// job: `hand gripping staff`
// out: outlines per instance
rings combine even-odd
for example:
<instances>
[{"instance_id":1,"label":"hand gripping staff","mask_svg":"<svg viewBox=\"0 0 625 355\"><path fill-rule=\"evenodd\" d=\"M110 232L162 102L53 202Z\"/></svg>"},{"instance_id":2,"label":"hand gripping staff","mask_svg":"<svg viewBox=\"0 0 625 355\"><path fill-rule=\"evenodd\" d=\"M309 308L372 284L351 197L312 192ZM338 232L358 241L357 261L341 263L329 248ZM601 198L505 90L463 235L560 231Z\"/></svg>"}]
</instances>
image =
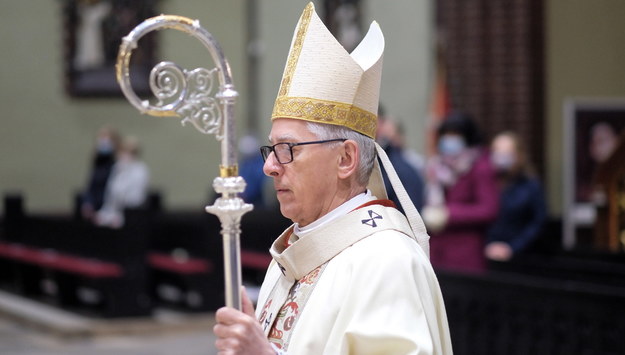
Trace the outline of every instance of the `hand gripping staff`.
<instances>
[{"instance_id":1,"label":"hand gripping staff","mask_svg":"<svg viewBox=\"0 0 625 355\"><path fill-rule=\"evenodd\" d=\"M133 29L129 34L122 39L116 65L116 78L126 98L142 113L154 116L170 116L182 118L183 125L189 122L203 134L214 134L221 143L221 155L220 176L214 179L213 186L216 192L221 194L214 204L206 207L206 212L217 215L221 223L223 240L226 305L241 310L240 222L242 215L251 210L253 206L244 202L237 194L244 191L245 181L238 174L235 127L234 104L238 94L234 88L230 66L219 44L210 33L200 26L199 21L180 16L168 15L161 15L146 20ZM212 69L197 68L190 71L181 68L172 62L160 62L150 71L149 82L150 88L156 99L154 105L147 100L141 100L132 89L129 71L132 51L137 47L137 41L152 30L175 29L186 33L200 40L208 50L216 66ZM218 91L213 95L215 74L219 79Z\"/></svg>"}]
</instances>

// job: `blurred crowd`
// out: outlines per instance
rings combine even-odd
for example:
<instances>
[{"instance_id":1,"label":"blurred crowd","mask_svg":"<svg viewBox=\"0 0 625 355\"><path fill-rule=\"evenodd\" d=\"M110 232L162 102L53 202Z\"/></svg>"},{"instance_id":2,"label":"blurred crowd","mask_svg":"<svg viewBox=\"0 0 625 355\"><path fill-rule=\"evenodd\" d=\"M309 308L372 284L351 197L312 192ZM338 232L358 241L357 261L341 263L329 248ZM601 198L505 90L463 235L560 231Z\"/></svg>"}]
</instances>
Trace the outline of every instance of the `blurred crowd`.
<instances>
[{"instance_id":1,"label":"blurred crowd","mask_svg":"<svg viewBox=\"0 0 625 355\"><path fill-rule=\"evenodd\" d=\"M378 126L376 140L386 152L413 203L420 212L430 235L431 260L434 267L462 271L480 271L485 269L487 260L506 261L523 252L538 238L547 217L547 210L542 185L533 167L524 144L514 132L502 132L494 136L490 142L485 142L474 120L467 113L453 112L443 119L436 130L436 150L426 158L408 147L404 127L380 106ZM242 138L239 146L242 158L240 172L248 185L241 197L261 208L270 208L275 203L268 188L268 180L262 172L262 160L258 152L258 140L249 135ZM390 186L389 179L383 171L388 197L401 209L397 196Z\"/></svg>"},{"instance_id":2,"label":"blurred crowd","mask_svg":"<svg viewBox=\"0 0 625 355\"><path fill-rule=\"evenodd\" d=\"M514 132L500 132L489 142L484 142L476 124L470 116L461 112L453 112L443 119L436 131L436 151L426 159L411 151L405 144L404 130L391 118L381 111L377 140L390 156L404 185L421 214L430 235L431 257L432 264L438 268L465 271L480 271L485 269L487 260L506 261L527 249L540 234L547 215L543 189L530 161L524 144ZM389 198L397 202L393 193L389 193Z\"/></svg>"},{"instance_id":3,"label":"blurred crowd","mask_svg":"<svg viewBox=\"0 0 625 355\"><path fill-rule=\"evenodd\" d=\"M453 112L443 119L436 130L436 148L434 154L424 157L408 147L404 127L381 107L376 140L386 152L413 203L420 212L431 237L431 262L437 268L467 271L485 270L486 260L506 261L527 249L540 234L547 215L543 189L530 160L525 145L514 132L502 132L494 136L490 142L484 141L476 124L470 116L461 112ZM101 226L116 228L123 226L123 209L141 206L146 200L150 178L148 166L141 160L139 143L135 137L121 138L115 130L104 126L97 135L89 180L81 196L81 213L83 218ZM263 162L258 150L259 140L249 133L239 141L240 173L248 184L240 197L257 208L272 208L276 201L272 198L270 182L262 171ZM400 205L386 175L383 171L389 199Z\"/></svg>"}]
</instances>

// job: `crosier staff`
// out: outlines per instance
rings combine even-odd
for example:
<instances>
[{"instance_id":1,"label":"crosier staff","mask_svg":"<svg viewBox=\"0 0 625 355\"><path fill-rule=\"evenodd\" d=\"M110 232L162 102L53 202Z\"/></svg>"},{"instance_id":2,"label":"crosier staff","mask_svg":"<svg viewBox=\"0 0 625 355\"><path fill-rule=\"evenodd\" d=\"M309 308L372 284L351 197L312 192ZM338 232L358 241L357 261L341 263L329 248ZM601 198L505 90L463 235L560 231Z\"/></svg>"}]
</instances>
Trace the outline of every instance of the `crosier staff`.
<instances>
[{"instance_id":1,"label":"crosier staff","mask_svg":"<svg viewBox=\"0 0 625 355\"><path fill-rule=\"evenodd\" d=\"M199 21L180 16L168 15L161 15L146 20L133 29L129 34L122 39L116 65L116 78L126 98L142 113L158 117L169 116L182 118L181 124L190 123L203 134L215 134L217 140L221 142L221 155L220 176L214 179L213 186L216 192L221 194L214 204L206 207L206 211L216 215L220 219L223 239L226 306L241 310L240 222L242 215L251 210L253 206L244 202L237 194L244 191L245 180L238 175L235 128L234 104L238 95L234 88L230 67L220 46L211 34L199 25ZM147 100L141 100L132 89L129 72L131 55L139 39L149 32L162 29L175 29L186 33L200 40L210 53L216 67L210 70L199 68L188 71L171 62L160 62L151 70L149 80L150 88L157 100L153 105ZM214 75L218 76L219 84L217 92L212 96Z\"/></svg>"}]
</instances>

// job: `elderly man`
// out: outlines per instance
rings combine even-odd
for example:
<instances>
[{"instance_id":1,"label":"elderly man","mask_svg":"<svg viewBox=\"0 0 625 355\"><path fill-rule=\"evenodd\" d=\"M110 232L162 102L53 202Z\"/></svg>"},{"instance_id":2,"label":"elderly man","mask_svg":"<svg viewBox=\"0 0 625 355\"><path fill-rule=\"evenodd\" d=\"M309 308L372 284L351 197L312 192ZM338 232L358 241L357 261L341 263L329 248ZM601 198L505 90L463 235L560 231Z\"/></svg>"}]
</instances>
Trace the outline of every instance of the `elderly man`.
<instances>
[{"instance_id":1,"label":"elderly man","mask_svg":"<svg viewBox=\"0 0 625 355\"><path fill-rule=\"evenodd\" d=\"M273 111L269 145L261 148L265 173L273 179L282 214L294 222L273 244L270 251L274 258L261 288L256 314L243 290L243 311L225 307L217 311L214 331L217 337L216 346L224 354L452 354L444 305L436 277L428 260L428 238L419 215L407 196L383 151L374 141L384 39L378 25L374 22L360 45L349 55L320 21L311 2L305 9L296 28L279 93ZM377 150L407 215L400 213L386 197L376 157Z\"/></svg>"}]
</instances>

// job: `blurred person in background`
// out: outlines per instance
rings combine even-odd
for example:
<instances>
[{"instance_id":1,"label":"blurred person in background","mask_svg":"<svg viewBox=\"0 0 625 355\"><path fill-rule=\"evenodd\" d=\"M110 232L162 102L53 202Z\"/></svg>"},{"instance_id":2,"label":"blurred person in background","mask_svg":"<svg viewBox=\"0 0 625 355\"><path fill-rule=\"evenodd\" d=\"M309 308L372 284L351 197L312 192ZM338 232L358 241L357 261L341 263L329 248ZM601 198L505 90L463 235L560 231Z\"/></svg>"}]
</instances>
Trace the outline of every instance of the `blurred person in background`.
<instances>
[{"instance_id":1,"label":"blurred person in background","mask_svg":"<svg viewBox=\"0 0 625 355\"><path fill-rule=\"evenodd\" d=\"M139 159L140 148L138 140L134 137L127 137L123 142L120 147L117 157L117 161L113 167L106 188L103 207L97 212L95 220L96 224L113 228L120 228L124 223L124 217L123 213L126 208L134 208L139 207L145 203L149 185L149 171L147 165Z\"/></svg>"},{"instance_id":2,"label":"blurred person in background","mask_svg":"<svg viewBox=\"0 0 625 355\"><path fill-rule=\"evenodd\" d=\"M406 130L402 122L397 122L397 136L398 146L402 147L403 158L423 177L425 169L425 160L424 156L419 153L415 150L408 146L406 136Z\"/></svg>"},{"instance_id":3,"label":"blurred person in background","mask_svg":"<svg viewBox=\"0 0 625 355\"><path fill-rule=\"evenodd\" d=\"M619 136L617 128L607 121L600 121L593 124L587 132L582 132L588 134L588 143L587 148L578 159L578 166L576 169L576 189L575 194L577 202L592 202L601 204L604 199L597 192L593 181L600 166L609 159L618 145Z\"/></svg>"},{"instance_id":4,"label":"blurred person in background","mask_svg":"<svg viewBox=\"0 0 625 355\"><path fill-rule=\"evenodd\" d=\"M424 203L424 185L423 178L420 171L413 166L406 158L405 150L402 144L402 139L397 122L391 117L386 115L384 109L380 107L378 111L378 124L376 132L376 140L385 151L394 167L409 196L417 210L421 210ZM382 168L382 173L388 197L403 212L396 194L392 187L386 171Z\"/></svg>"},{"instance_id":5,"label":"blurred person in background","mask_svg":"<svg viewBox=\"0 0 625 355\"><path fill-rule=\"evenodd\" d=\"M524 250L537 238L546 219L546 205L542 187L534 172L524 145L517 134L510 132L504 132L499 134L493 139L491 147L491 161L497 173L497 177L501 191L499 215L487 233L487 244L485 248L485 254L488 259L499 261L506 261Z\"/></svg>"},{"instance_id":6,"label":"blurred person in background","mask_svg":"<svg viewBox=\"0 0 625 355\"><path fill-rule=\"evenodd\" d=\"M259 153L260 145L260 141L254 136L249 134L242 137L238 146L242 158L239 164L239 174L245 180L246 186L244 192L239 196L247 203L251 203L257 208L264 208L267 204L264 196L265 186L269 181L263 170L264 161Z\"/></svg>"},{"instance_id":7,"label":"blurred person in background","mask_svg":"<svg viewBox=\"0 0 625 355\"><path fill-rule=\"evenodd\" d=\"M115 130L109 127L103 127L98 130L88 183L80 198L80 210L82 218L92 221L95 216L95 212L102 208L103 204L105 191L107 182L116 159L116 153L119 143L119 135Z\"/></svg>"},{"instance_id":8,"label":"blurred person in background","mask_svg":"<svg viewBox=\"0 0 625 355\"><path fill-rule=\"evenodd\" d=\"M434 267L464 271L481 271L485 269L485 262L483 251L486 231L497 215L499 204L499 195L494 170L491 164L488 150L482 147L479 133L476 125L470 116L461 112L451 112L442 123L437 130L437 146L438 154L430 159L427 166L426 206L423 210L422 216L431 236L431 261Z\"/></svg>"}]
</instances>

